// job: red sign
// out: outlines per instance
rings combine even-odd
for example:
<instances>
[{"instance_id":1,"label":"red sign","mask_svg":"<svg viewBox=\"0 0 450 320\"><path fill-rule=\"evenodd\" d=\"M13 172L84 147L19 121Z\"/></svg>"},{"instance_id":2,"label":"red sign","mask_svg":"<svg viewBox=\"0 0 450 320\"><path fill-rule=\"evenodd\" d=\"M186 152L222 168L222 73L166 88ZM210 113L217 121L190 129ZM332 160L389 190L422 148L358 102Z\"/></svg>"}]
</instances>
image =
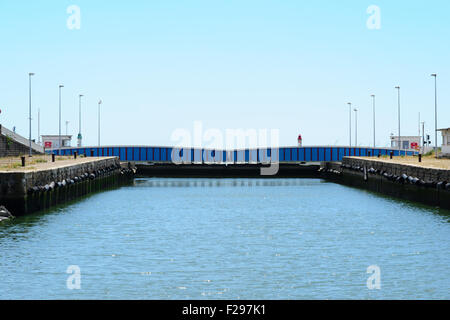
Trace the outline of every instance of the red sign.
<instances>
[{"instance_id":1,"label":"red sign","mask_svg":"<svg viewBox=\"0 0 450 320\"><path fill-rule=\"evenodd\" d=\"M47 141L46 143L45 141L45 148L51 148L52 146L52 142L51 141Z\"/></svg>"},{"instance_id":2,"label":"red sign","mask_svg":"<svg viewBox=\"0 0 450 320\"><path fill-rule=\"evenodd\" d=\"M414 142L412 142L411 145L411 149L419 149L419 147L418 143Z\"/></svg>"}]
</instances>

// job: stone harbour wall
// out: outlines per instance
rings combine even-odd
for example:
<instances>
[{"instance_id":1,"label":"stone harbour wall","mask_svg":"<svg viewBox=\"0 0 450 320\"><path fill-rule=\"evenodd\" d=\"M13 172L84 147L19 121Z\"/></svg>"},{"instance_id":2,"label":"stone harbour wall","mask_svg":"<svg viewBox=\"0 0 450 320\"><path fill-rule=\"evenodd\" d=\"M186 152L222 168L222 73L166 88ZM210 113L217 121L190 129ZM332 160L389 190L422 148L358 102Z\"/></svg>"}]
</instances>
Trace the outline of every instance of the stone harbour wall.
<instances>
[{"instance_id":1,"label":"stone harbour wall","mask_svg":"<svg viewBox=\"0 0 450 320\"><path fill-rule=\"evenodd\" d=\"M376 172L381 172L386 173L397 176L402 176L403 174L428 182L450 182L450 170L430 168L427 168L418 166L390 163L365 159L352 158L348 157L349 158L344 158L342 163L346 168L357 167L361 168L366 167L369 169L373 169L378 171Z\"/></svg>"},{"instance_id":2,"label":"stone harbour wall","mask_svg":"<svg viewBox=\"0 0 450 320\"><path fill-rule=\"evenodd\" d=\"M135 170L121 165L118 158L106 158L89 162L76 164L58 168L26 172L4 172L0 173L0 204L6 208L15 216L19 216L38 211L79 198L90 193L116 187L130 181L134 175Z\"/></svg>"},{"instance_id":3,"label":"stone harbour wall","mask_svg":"<svg viewBox=\"0 0 450 320\"><path fill-rule=\"evenodd\" d=\"M321 176L326 179L334 182L343 184L376 192L390 196L433 206L438 206L445 209L450 209L450 181L449 170L426 168L390 163L383 163L375 160L351 158L344 158L342 163L327 163L323 164L320 170Z\"/></svg>"}]
</instances>

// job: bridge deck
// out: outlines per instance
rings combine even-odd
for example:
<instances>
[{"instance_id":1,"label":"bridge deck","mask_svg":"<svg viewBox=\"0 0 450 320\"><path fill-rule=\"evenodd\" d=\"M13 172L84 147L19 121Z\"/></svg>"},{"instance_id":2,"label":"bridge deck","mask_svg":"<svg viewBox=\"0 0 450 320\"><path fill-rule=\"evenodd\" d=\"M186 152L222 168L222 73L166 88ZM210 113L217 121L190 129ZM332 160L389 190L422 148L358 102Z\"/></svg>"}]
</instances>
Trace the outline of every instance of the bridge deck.
<instances>
[{"instance_id":1,"label":"bridge deck","mask_svg":"<svg viewBox=\"0 0 450 320\"><path fill-rule=\"evenodd\" d=\"M208 149L192 149L188 148L184 149L169 147L133 146L110 146L106 147L96 147L64 148L60 150L61 155L71 155L75 152L82 155L98 157L109 156L115 156L119 157L120 161L141 162L166 163L216 163L239 164L248 164L278 162L283 163L320 162L340 162L345 156L388 156L392 151L394 156L411 156L416 153L409 151L403 151L386 148L346 147L319 146L305 147L283 147L275 149L251 149L227 151ZM52 150L53 153L59 154L59 150Z\"/></svg>"}]
</instances>

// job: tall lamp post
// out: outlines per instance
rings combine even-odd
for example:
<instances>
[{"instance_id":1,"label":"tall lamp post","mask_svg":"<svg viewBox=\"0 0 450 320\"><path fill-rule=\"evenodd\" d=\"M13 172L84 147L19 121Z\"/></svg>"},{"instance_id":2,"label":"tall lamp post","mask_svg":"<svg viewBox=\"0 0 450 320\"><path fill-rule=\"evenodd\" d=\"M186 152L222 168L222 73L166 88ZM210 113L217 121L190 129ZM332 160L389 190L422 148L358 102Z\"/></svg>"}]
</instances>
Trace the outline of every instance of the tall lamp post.
<instances>
[{"instance_id":1,"label":"tall lamp post","mask_svg":"<svg viewBox=\"0 0 450 320\"><path fill-rule=\"evenodd\" d=\"M38 144L41 145L40 136L40 108L38 108Z\"/></svg>"},{"instance_id":2,"label":"tall lamp post","mask_svg":"<svg viewBox=\"0 0 450 320\"><path fill-rule=\"evenodd\" d=\"M373 94L371 95L373 102L373 143L374 149L376 146L376 125L375 108L375 95Z\"/></svg>"},{"instance_id":3,"label":"tall lamp post","mask_svg":"<svg viewBox=\"0 0 450 320\"><path fill-rule=\"evenodd\" d=\"M400 123L400 86L397 86L394 88L398 90L398 146L399 152L401 149L401 135L400 128L401 130Z\"/></svg>"},{"instance_id":4,"label":"tall lamp post","mask_svg":"<svg viewBox=\"0 0 450 320\"><path fill-rule=\"evenodd\" d=\"M357 139L358 137L357 132L358 126L357 122L358 120L357 115L358 109L356 108L354 109L355 115L355 144L356 148L358 145Z\"/></svg>"},{"instance_id":5,"label":"tall lamp post","mask_svg":"<svg viewBox=\"0 0 450 320\"><path fill-rule=\"evenodd\" d=\"M98 146L100 149L100 107L102 103L102 102L101 98L98 103Z\"/></svg>"},{"instance_id":6,"label":"tall lamp post","mask_svg":"<svg viewBox=\"0 0 450 320\"><path fill-rule=\"evenodd\" d=\"M79 131L77 139L77 146L80 147L82 146L82 142L81 125L81 101L83 96L81 93L79 96Z\"/></svg>"},{"instance_id":7,"label":"tall lamp post","mask_svg":"<svg viewBox=\"0 0 450 320\"><path fill-rule=\"evenodd\" d=\"M350 148L352 145L352 139L351 135L352 137L351 126L351 120L352 108L351 110L352 103L348 102L350 103L347 103L349 107L349 144Z\"/></svg>"},{"instance_id":8,"label":"tall lamp post","mask_svg":"<svg viewBox=\"0 0 450 320\"><path fill-rule=\"evenodd\" d=\"M61 89L65 86L63 85L59 85L59 147L58 154L61 155L61 146L62 148L61 141L62 141L61 136Z\"/></svg>"},{"instance_id":9,"label":"tall lamp post","mask_svg":"<svg viewBox=\"0 0 450 320\"><path fill-rule=\"evenodd\" d=\"M435 156L437 159L438 155L437 138L437 74L433 74L430 76L434 77L435 83Z\"/></svg>"},{"instance_id":10,"label":"tall lamp post","mask_svg":"<svg viewBox=\"0 0 450 320\"><path fill-rule=\"evenodd\" d=\"M31 142L32 137L31 126L32 119L31 112L32 106L32 102L31 91L32 93L31 86L31 77L35 75L34 73L29 73L29 157L32 157L32 140Z\"/></svg>"},{"instance_id":11,"label":"tall lamp post","mask_svg":"<svg viewBox=\"0 0 450 320\"><path fill-rule=\"evenodd\" d=\"M422 138L421 149L421 153L424 153L425 147L424 149L425 145L425 137L424 128L425 122L421 122L422 128Z\"/></svg>"}]
</instances>

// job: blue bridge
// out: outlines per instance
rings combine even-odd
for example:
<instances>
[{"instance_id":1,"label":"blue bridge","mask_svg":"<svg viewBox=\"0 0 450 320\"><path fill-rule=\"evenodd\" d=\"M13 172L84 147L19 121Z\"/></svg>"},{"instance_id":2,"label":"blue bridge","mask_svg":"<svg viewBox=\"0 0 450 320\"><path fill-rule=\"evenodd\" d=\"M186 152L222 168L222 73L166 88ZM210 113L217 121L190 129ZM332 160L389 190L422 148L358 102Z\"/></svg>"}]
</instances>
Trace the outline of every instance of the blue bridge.
<instances>
[{"instance_id":1,"label":"blue bridge","mask_svg":"<svg viewBox=\"0 0 450 320\"><path fill-rule=\"evenodd\" d=\"M238 164L261 164L273 162L287 163L318 162L340 162L345 156L389 156L392 151L393 156L410 156L416 154L416 152L385 148L351 147L318 146L292 147L283 147L271 149L262 149L224 150L166 147L140 146L103 146L99 147L63 148L60 150L47 151L59 155L73 155L75 152L80 155L96 157L116 156L123 162L179 163L192 163L199 164L203 163Z\"/></svg>"}]
</instances>

